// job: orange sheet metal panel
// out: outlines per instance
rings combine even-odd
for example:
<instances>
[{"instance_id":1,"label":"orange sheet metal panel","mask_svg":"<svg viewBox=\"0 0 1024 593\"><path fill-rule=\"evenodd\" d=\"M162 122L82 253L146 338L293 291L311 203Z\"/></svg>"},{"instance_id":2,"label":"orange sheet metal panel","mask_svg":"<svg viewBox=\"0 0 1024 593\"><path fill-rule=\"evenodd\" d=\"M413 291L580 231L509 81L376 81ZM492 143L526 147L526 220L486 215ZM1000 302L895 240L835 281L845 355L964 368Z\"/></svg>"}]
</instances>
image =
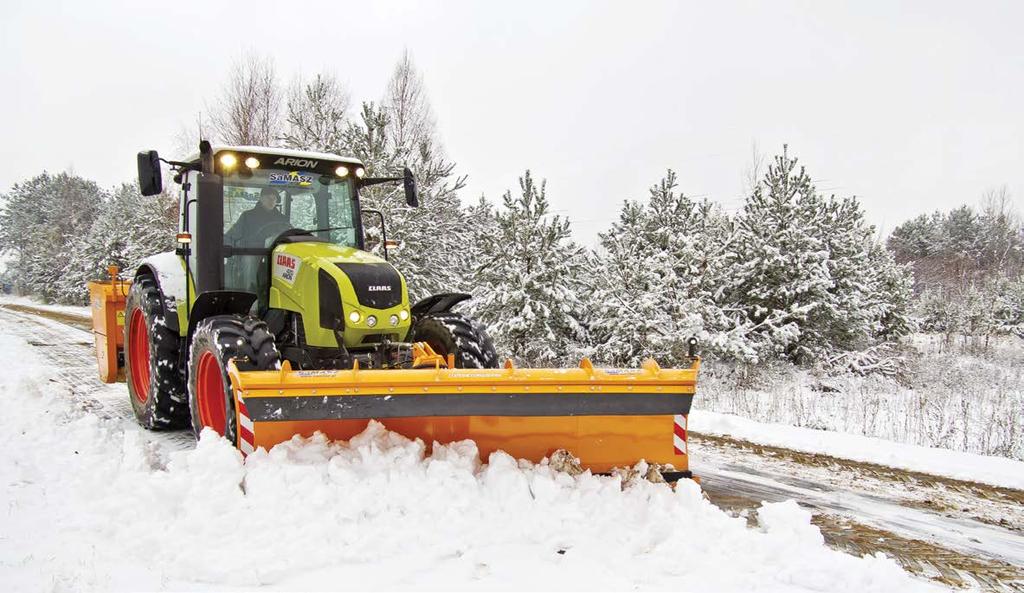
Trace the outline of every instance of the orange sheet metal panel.
<instances>
[{"instance_id":1,"label":"orange sheet metal panel","mask_svg":"<svg viewBox=\"0 0 1024 593\"><path fill-rule=\"evenodd\" d=\"M580 459L582 466L596 472L609 472L612 468L632 466L642 459L650 463L670 464L679 472L689 471L687 450L674 447L674 416L660 415L656 416L613 416L547 417L491 416L392 418L380 420L389 429L410 438L421 438L430 447L433 442L446 443L467 439L475 440L484 463L492 452L502 450L514 457L537 462L558 449L567 449ZM287 422L254 422L254 446L269 449L276 444L290 439L294 435L310 436L318 430L333 440L348 440L365 429L370 420L324 420Z\"/></svg>"},{"instance_id":2,"label":"orange sheet metal panel","mask_svg":"<svg viewBox=\"0 0 1024 593\"><path fill-rule=\"evenodd\" d=\"M297 434L307 436L318 430L333 439L347 440L362 431L371 417L407 437L446 443L469 438L476 441L483 459L499 448L516 457L537 461L558 449L567 449L580 458L583 466L599 473L634 464L640 460L673 465L677 471L688 471L685 423L695 389L699 360L690 369L661 369L650 360L642 369L596 370L585 360L578 369L459 369L300 371L239 372L232 367L230 371L240 417L239 446L245 453L257 446L268 448Z\"/></svg>"},{"instance_id":3,"label":"orange sheet metal panel","mask_svg":"<svg viewBox=\"0 0 1024 593\"><path fill-rule=\"evenodd\" d=\"M118 281L111 282L89 282L90 306L92 315L94 342L100 379L107 384L124 380L123 367L119 363L119 352L123 351L124 327L124 312L126 299L130 282Z\"/></svg>"}]
</instances>

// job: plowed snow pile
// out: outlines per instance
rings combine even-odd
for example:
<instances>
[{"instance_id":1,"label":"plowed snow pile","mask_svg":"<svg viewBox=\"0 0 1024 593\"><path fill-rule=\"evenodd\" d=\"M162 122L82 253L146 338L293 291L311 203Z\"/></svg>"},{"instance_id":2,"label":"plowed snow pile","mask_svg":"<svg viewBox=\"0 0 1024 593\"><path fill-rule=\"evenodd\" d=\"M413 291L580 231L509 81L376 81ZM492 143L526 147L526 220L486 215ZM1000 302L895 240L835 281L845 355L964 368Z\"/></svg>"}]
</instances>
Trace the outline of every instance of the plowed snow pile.
<instances>
[{"instance_id":1,"label":"plowed snow pile","mask_svg":"<svg viewBox=\"0 0 1024 593\"><path fill-rule=\"evenodd\" d=\"M224 441L210 432L193 451L167 451L158 438L124 421L104 420L72 408L30 346L12 336L0 336L0 355L9 367L0 377L3 511L0 523L0 580L7 590L182 590L268 587L275 589L597 589L901 591L930 589L882 557L856 558L827 549L809 514L792 502L763 505L758 530L712 506L691 483L677 489L641 482L623 489L619 478L585 475L574 477L497 453L481 465L472 441L436 448L426 456L424 446L373 424L351 443L329 443L320 438L293 441L243 459Z\"/></svg>"}]
</instances>

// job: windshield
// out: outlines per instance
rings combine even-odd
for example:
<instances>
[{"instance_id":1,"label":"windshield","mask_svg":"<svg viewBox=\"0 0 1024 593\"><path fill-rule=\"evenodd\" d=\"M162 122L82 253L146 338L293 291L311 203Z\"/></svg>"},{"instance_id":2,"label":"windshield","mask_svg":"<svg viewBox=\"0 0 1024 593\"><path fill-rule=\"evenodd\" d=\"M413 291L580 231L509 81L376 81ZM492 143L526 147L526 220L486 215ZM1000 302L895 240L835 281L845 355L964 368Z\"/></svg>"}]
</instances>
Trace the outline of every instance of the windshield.
<instances>
[{"instance_id":1,"label":"windshield","mask_svg":"<svg viewBox=\"0 0 1024 593\"><path fill-rule=\"evenodd\" d=\"M357 206L350 180L300 170L259 169L252 171L236 171L224 176L224 214L225 244L233 247L264 248L282 232L292 228L315 230L318 238L344 246L359 247Z\"/></svg>"},{"instance_id":2,"label":"windshield","mask_svg":"<svg viewBox=\"0 0 1024 593\"><path fill-rule=\"evenodd\" d=\"M261 311L267 307L268 268L267 249L280 234L292 228L311 231L319 239L344 246L361 248L358 213L352 180L309 171L280 169L243 169L223 174L224 244L229 247L255 251L228 252L224 266L224 288L257 293Z\"/></svg>"}]
</instances>

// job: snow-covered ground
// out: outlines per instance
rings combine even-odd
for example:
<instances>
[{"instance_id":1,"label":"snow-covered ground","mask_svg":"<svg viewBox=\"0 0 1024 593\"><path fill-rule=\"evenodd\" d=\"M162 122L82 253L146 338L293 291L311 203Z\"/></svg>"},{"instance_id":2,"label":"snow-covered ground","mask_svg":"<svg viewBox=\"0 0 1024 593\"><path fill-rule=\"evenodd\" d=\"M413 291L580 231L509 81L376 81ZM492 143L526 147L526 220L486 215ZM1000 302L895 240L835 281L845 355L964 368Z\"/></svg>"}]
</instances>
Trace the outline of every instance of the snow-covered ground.
<instances>
[{"instance_id":1,"label":"snow-covered ground","mask_svg":"<svg viewBox=\"0 0 1024 593\"><path fill-rule=\"evenodd\" d=\"M9 304L20 305L46 311L49 311L86 318L91 318L91 312L88 306L61 305L51 304L44 304L30 297L5 294L0 296L0 303Z\"/></svg>"},{"instance_id":2,"label":"snow-covered ground","mask_svg":"<svg viewBox=\"0 0 1024 593\"><path fill-rule=\"evenodd\" d=\"M586 475L574 477L496 453L482 465L470 441L436 448L427 456L423 446L375 425L349 443L328 443L321 439L296 440L243 459L226 442L207 433L196 448L181 450L121 418L103 418L74 406L47 363L22 338L0 331L0 356L15 363L0 378L0 395L7 404L0 420L0 470L6 510L0 523L0 581L10 590L166 590L268 587L274 589L592 589L908 591L932 589L932 585L911 578L886 557L857 558L826 548L808 513L791 501L762 505L756 529L712 506L692 483L682 483L676 490L642 481L624 488L618 478Z\"/></svg>"},{"instance_id":3,"label":"snow-covered ground","mask_svg":"<svg viewBox=\"0 0 1024 593\"><path fill-rule=\"evenodd\" d=\"M689 417L689 430L699 433L728 436L751 442L811 453L819 453L839 458L876 464L950 478L1024 490L1024 461L906 444L877 438L777 424L757 422L742 417L699 409L695 406Z\"/></svg>"},{"instance_id":4,"label":"snow-covered ground","mask_svg":"<svg viewBox=\"0 0 1024 593\"><path fill-rule=\"evenodd\" d=\"M873 437L915 445L1024 460L1024 341L1015 336L993 337L985 351L946 344L941 336L920 334L908 341L907 368L900 380L883 377L826 374L781 363L754 368L711 363L702 368L700 409L736 415L758 422L782 424Z\"/></svg>"}]
</instances>

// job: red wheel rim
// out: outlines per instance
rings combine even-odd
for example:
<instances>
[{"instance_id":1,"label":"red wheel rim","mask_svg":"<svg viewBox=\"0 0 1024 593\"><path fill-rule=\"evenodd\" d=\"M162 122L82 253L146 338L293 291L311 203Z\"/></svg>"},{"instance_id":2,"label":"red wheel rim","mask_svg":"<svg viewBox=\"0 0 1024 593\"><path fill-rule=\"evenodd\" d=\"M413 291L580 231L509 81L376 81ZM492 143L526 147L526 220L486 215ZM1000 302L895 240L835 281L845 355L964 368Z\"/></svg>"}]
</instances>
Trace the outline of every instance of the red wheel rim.
<instances>
[{"instance_id":1,"label":"red wheel rim","mask_svg":"<svg viewBox=\"0 0 1024 593\"><path fill-rule=\"evenodd\" d=\"M134 309L130 320L128 354L130 359L131 377L135 397L138 402L143 404L147 401L150 387L150 355L148 339L148 332L144 316L141 309Z\"/></svg>"},{"instance_id":2,"label":"red wheel rim","mask_svg":"<svg viewBox=\"0 0 1024 593\"><path fill-rule=\"evenodd\" d=\"M223 385L221 368L216 357L211 352L204 352L199 359L196 382L199 418L202 425L213 429L223 437L227 419L226 400Z\"/></svg>"}]
</instances>

